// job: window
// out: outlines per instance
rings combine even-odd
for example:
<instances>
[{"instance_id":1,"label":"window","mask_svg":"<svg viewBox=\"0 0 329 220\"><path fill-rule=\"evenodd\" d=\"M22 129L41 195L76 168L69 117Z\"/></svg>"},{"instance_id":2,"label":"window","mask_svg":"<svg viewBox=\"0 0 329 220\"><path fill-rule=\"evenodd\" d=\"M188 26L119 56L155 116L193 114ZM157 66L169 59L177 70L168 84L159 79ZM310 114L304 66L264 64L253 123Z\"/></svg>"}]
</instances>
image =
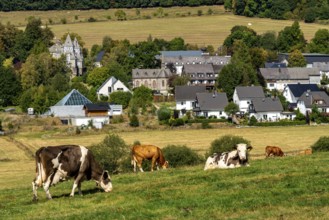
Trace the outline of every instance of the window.
<instances>
[{"instance_id":1,"label":"window","mask_svg":"<svg viewBox=\"0 0 329 220\"><path fill-rule=\"evenodd\" d=\"M112 89L111 87L108 87L108 93L111 93Z\"/></svg>"},{"instance_id":2,"label":"window","mask_svg":"<svg viewBox=\"0 0 329 220\"><path fill-rule=\"evenodd\" d=\"M269 85L270 87L274 87L274 83L270 83Z\"/></svg>"},{"instance_id":3,"label":"window","mask_svg":"<svg viewBox=\"0 0 329 220\"><path fill-rule=\"evenodd\" d=\"M166 81L162 80L162 87L165 87L165 82Z\"/></svg>"},{"instance_id":4,"label":"window","mask_svg":"<svg viewBox=\"0 0 329 220\"><path fill-rule=\"evenodd\" d=\"M125 89L121 88L117 88L117 91L123 91Z\"/></svg>"},{"instance_id":5,"label":"window","mask_svg":"<svg viewBox=\"0 0 329 220\"><path fill-rule=\"evenodd\" d=\"M267 115L263 115L263 119L266 120L267 120L268 116L267 118Z\"/></svg>"}]
</instances>

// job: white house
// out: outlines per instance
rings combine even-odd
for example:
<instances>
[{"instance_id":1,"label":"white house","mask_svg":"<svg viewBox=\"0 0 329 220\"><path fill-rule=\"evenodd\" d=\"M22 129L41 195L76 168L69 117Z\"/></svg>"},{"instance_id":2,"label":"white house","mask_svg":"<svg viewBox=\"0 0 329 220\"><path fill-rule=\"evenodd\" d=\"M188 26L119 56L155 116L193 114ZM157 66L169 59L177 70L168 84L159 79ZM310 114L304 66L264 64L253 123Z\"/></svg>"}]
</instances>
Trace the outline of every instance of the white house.
<instances>
[{"instance_id":1,"label":"white house","mask_svg":"<svg viewBox=\"0 0 329 220\"><path fill-rule=\"evenodd\" d=\"M176 86L175 89L175 96L176 106L176 110L180 111L180 116L181 116L185 115L186 111L192 111L195 106L196 98L196 94L199 93L206 92L206 86Z\"/></svg>"},{"instance_id":2,"label":"white house","mask_svg":"<svg viewBox=\"0 0 329 220\"><path fill-rule=\"evenodd\" d=\"M197 93L196 95L196 99L195 106L193 110L194 111L196 116L202 116L206 118L214 117L219 119L222 118L226 118L229 116L225 113L224 109L228 104L228 100L226 94L227 93L218 93L216 92L212 93L206 92L202 92L204 93Z\"/></svg>"},{"instance_id":3,"label":"white house","mask_svg":"<svg viewBox=\"0 0 329 220\"><path fill-rule=\"evenodd\" d=\"M235 89L233 96L233 102L237 105L238 105L240 112L240 114L243 114L247 112L252 99L257 98L265 98L265 95L261 86L237 86Z\"/></svg>"},{"instance_id":4,"label":"white house","mask_svg":"<svg viewBox=\"0 0 329 220\"><path fill-rule=\"evenodd\" d=\"M329 113L329 96L323 91L307 91L302 94L302 96L298 99L297 103L297 107L302 114L306 115L307 113L308 112L312 112L312 108L315 106L317 107L319 112Z\"/></svg>"},{"instance_id":5,"label":"white house","mask_svg":"<svg viewBox=\"0 0 329 220\"><path fill-rule=\"evenodd\" d=\"M131 92L121 81L112 76L111 76L98 88L96 93L97 93L98 98L99 100L101 96L110 96L111 93L116 91Z\"/></svg>"},{"instance_id":6,"label":"white house","mask_svg":"<svg viewBox=\"0 0 329 220\"><path fill-rule=\"evenodd\" d=\"M260 68L260 72L264 79L265 79L267 88L270 90L274 90L283 91L287 84L320 84L321 79L320 74L320 69L318 68L310 68L295 67L291 68Z\"/></svg>"},{"instance_id":7,"label":"white house","mask_svg":"<svg viewBox=\"0 0 329 220\"><path fill-rule=\"evenodd\" d=\"M320 91L319 87L315 84L288 84L284 89L282 93L282 94L286 99L289 103L297 103L297 101L302 94L307 91Z\"/></svg>"},{"instance_id":8,"label":"white house","mask_svg":"<svg viewBox=\"0 0 329 220\"><path fill-rule=\"evenodd\" d=\"M249 117L250 117L254 116L257 120L258 121L277 121L281 119L282 117L283 108L281 103L279 99L277 98L272 99L274 98L266 97L268 98L253 98L250 103L248 111L249 113Z\"/></svg>"}]
</instances>

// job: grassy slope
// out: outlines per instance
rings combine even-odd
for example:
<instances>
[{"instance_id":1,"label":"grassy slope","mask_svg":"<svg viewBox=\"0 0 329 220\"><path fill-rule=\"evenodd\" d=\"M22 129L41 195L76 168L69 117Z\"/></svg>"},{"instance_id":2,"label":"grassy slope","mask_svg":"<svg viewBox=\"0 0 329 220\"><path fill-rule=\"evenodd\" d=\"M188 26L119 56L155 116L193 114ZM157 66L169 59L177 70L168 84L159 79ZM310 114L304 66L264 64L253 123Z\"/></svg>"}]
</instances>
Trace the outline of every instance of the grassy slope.
<instances>
[{"instance_id":1,"label":"grassy slope","mask_svg":"<svg viewBox=\"0 0 329 220\"><path fill-rule=\"evenodd\" d=\"M28 17L33 14L36 17L41 18L44 24L48 23L50 18L56 25L49 25L57 38L61 38L65 33L70 32L78 33L86 43L85 47L90 49L93 44L101 44L104 36L109 36L113 39L118 40L127 39L134 43L146 40L150 35L154 38L162 38L166 40L171 40L176 37L182 37L186 43L195 44L199 46L212 45L216 48L222 44L224 40L229 34L232 27L236 25L247 25L251 23L250 27L260 34L269 31L280 32L285 26L291 26L293 21L286 21L243 17L233 15L225 12L222 6L206 6L192 8L186 7L164 8L164 12L169 15L163 18L154 17L154 13L157 13L157 8L149 9L141 9L141 13L140 18L137 18L135 9L125 9L128 19L127 21L116 21L114 14L117 9L109 10L71 11L26 12L0 12L0 17L3 24L8 22L25 27ZM305 36L308 41L313 38L316 31L321 28L328 28L328 25L310 24L306 24L300 21L300 26ZM96 18L99 22L85 22L90 17ZM68 24L58 24L63 17L67 20ZM209 8L213 9L214 15L206 15ZM203 10L203 16L196 16L198 10ZM152 19L139 19L145 16L150 16ZM110 16L110 21L106 18Z\"/></svg>"},{"instance_id":2,"label":"grassy slope","mask_svg":"<svg viewBox=\"0 0 329 220\"><path fill-rule=\"evenodd\" d=\"M46 202L45 193L39 188L39 201L35 203L31 202L32 195L30 184L31 179L24 179L24 185L18 181L15 186L0 189L0 216L4 219L93 219L102 219L329 219L329 193L327 187L329 180L327 160L329 153L322 153L309 156L288 157L273 159L252 161L250 167L238 169L203 171L201 166L164 170L160 172L116 175L112 176L114 191L110 193L105 193L97 191L93 182L84 182L83 186L84 196L68 197L72 182L70 181L62 183L50 189L54 199ZM8 178L17 178L17 173L11 173Z\"/></svg>"}]
</instances>

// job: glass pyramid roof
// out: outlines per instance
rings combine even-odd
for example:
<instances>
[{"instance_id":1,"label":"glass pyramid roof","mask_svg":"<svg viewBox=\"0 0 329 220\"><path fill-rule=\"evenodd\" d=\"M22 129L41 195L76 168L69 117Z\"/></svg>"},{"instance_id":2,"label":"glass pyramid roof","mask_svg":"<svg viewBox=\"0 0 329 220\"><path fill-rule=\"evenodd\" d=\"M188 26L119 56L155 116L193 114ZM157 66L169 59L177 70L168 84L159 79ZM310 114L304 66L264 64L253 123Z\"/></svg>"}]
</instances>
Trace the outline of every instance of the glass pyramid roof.
<instances>
[{"instance_id":1,"label":"glass pyramid roof","mask_svg":"<svg viewBox=\"0 0 329 220\"><path fill-rule=\"evenodd\" d=\"M92 102L79 92L78 90L74 89L69 93L61 100L57 103L56 102L55 106L61 106L78 105L84 105Z\"/></svg>"}]
</instances>

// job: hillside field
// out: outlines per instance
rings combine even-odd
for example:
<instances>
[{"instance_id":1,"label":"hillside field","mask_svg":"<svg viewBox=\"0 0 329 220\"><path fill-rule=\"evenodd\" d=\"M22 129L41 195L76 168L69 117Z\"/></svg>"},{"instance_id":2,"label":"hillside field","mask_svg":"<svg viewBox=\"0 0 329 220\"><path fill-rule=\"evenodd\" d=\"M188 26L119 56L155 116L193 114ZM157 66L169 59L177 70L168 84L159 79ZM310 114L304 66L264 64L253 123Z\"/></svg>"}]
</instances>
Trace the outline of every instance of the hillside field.
<instances>
[{"instance_id":1,"label":"hillside field","mask_svg":"<svg viewBox=\"0 0 329 220\"><path fill-rule=\"evenodd\" d=\"M230 12L226 12L222 6L204 6L202 7L185 7L163 8L163 16L157 15L157 8L149 9L140 9L140 15L136 16L136 9L123 9L127 15L127 20L123 21L117 21L115 15L117 9L103 10L73 11L21 12L0 12L1 23L5 23L9 22L15 25L19 26L23 29L27 23L28 17L33 16L39 18L51 28L57 38L61 38L66 32L76 33L80 35L85 43L85 47L89 49L95 44L101 44L104 36L109 36L115 40L119 40L128 39L131 43L135 43L146 40L150 36L167 40L171 40L176 37L182 37L187 43L201 47L211 45L217 48L222 45L224 40L230 33L231 28L237 25L244 25L254 29L259 35L268 31L274 31L277 33L287 26L291 26L294 21L277 20L254 18L250 18L232 15ZM311 24L307 24L301 21L300 26L306 40L310 41L318 29L327 29L329 25ZM90 22L86 21L91 17L96 19L96 22ZM214 12L210 16L206 13L210 9ZM203 12L202 16L197 16L199 9ZM60 23L64 18L67 23L65 24Z\"/></svg>"}]
</instances>

